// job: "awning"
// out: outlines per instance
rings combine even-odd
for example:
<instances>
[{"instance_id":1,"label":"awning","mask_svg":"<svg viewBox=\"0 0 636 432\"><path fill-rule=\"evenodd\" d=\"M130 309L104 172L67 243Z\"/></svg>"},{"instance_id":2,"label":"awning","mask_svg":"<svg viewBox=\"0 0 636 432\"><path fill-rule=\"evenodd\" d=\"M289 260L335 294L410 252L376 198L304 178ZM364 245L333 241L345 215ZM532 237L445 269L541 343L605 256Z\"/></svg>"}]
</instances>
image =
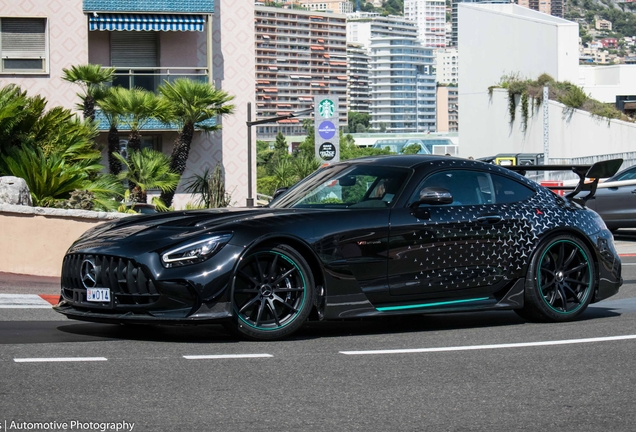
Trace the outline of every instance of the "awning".
<instances>
[{"instance_id":1,"label":"awning","mask_svg":"<svg viewBox=\"0 0 636 432\"><path fill-rule=\"evenodd\" d=\"M204 31L204 27L206 20L205 15L171 15L149 14L109 14L101 13L97 15L89 15L89 30L92 31L185 31Z\"/></svg>"}]
</instances>

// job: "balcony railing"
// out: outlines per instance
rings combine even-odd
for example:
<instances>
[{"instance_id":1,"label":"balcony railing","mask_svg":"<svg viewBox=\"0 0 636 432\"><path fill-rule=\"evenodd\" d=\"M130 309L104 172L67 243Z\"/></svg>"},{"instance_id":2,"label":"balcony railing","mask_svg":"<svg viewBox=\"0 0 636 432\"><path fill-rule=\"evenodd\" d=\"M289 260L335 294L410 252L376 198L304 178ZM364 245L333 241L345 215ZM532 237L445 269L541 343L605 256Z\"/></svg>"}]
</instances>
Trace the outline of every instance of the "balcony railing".
<instances>
[{"instance_id":1,"label":"balcony railing","mask_svg":"<svg viewBox=\"0 0 636 432\"><path fill-rule=\"evenodd\" d=\"M115 67L116 69L113 85L118 85L127 88L139 87L151 91L156 92L158 87L166 81L171 82L179 78L188 78L197 81L204 82L208 82L208 68L186 67L147 67L121 68Z\"/></svg>"}]
</instances>

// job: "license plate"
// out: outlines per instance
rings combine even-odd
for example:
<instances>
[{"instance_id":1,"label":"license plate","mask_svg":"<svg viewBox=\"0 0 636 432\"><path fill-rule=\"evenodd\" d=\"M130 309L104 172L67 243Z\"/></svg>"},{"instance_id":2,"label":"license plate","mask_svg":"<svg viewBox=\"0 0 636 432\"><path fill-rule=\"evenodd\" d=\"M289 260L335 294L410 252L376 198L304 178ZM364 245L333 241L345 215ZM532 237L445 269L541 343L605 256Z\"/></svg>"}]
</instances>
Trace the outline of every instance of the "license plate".
<instances>
[{"instance_id":1,"label":"license plate","mask_svg":"<svg viewBox=\"0 0 636 432\"><path fill-rule=\"evenodd\" d=\"M87 295L87 301L92 302L110 302L110 288L87 288L86 297Z\"/></svg>"}]
</instances>

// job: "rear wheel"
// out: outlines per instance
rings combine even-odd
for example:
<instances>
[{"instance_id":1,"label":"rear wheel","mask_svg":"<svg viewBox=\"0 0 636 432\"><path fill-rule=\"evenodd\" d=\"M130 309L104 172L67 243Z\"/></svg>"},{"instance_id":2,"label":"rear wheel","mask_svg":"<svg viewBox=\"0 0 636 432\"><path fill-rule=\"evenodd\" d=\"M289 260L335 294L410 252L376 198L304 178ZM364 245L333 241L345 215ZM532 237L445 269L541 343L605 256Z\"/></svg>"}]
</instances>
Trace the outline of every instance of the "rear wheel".
<instances>
[{"instance_id":1,"label":"rear wheel","mask_svg":"<svg viewBox=\"0 0 636 432\"><path fill-rule=\"evenodd\" d=\"M240 263L234 279L233 298L234 319L229 325L231 331L245 337L257 340L273 340L287 336L299 329L309 316L315 295L314 281L309 265L299 253L287 245L280 245L272 247L263 247L250 252Z\"/></svg>"},{"instance_id":2,"label":"rear wheel","mask_svg":"<svg viewBox=\"0 0 636 432\"><path fill-rule=\"evenodd\" d=\"M572 320L584 312L592 298L596 282L595 273L595 265L589 250L578 238L567 235L561 235L550 238L539 247L534 257L527 277L532 281L532 286L526 289L525 298L525 305L523 309L516 311L520 316L531 321L552 322L559 322Z\"/></svg>"}]
</instances>

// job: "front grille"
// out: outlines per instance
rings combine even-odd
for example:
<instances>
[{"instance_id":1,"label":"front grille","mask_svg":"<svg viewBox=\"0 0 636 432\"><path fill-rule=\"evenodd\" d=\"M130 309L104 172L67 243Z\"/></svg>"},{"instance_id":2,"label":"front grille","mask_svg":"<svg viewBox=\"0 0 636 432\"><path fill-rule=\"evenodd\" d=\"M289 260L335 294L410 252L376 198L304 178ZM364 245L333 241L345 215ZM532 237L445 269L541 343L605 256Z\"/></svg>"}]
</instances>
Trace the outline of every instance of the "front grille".
<instances>
[{"instance_id":1,"label":"front grille","mask_svg":"<svg viewBox=\"0 0 636 432\"><path fill-rule=\"evenodd\" d=\"M85 261L89 261L94 265L96 282L95 287L109 288L114 300L115 305L147 305L155 302L159 299L160 295L153 281L142 267L133 261L125 258L102 255L82 254L69 254L64 259L62 273L62 282L63 292L67 298L80 303L86 302L86 288L82 281L82 265Z\"/></svg>"}]
</instances>

